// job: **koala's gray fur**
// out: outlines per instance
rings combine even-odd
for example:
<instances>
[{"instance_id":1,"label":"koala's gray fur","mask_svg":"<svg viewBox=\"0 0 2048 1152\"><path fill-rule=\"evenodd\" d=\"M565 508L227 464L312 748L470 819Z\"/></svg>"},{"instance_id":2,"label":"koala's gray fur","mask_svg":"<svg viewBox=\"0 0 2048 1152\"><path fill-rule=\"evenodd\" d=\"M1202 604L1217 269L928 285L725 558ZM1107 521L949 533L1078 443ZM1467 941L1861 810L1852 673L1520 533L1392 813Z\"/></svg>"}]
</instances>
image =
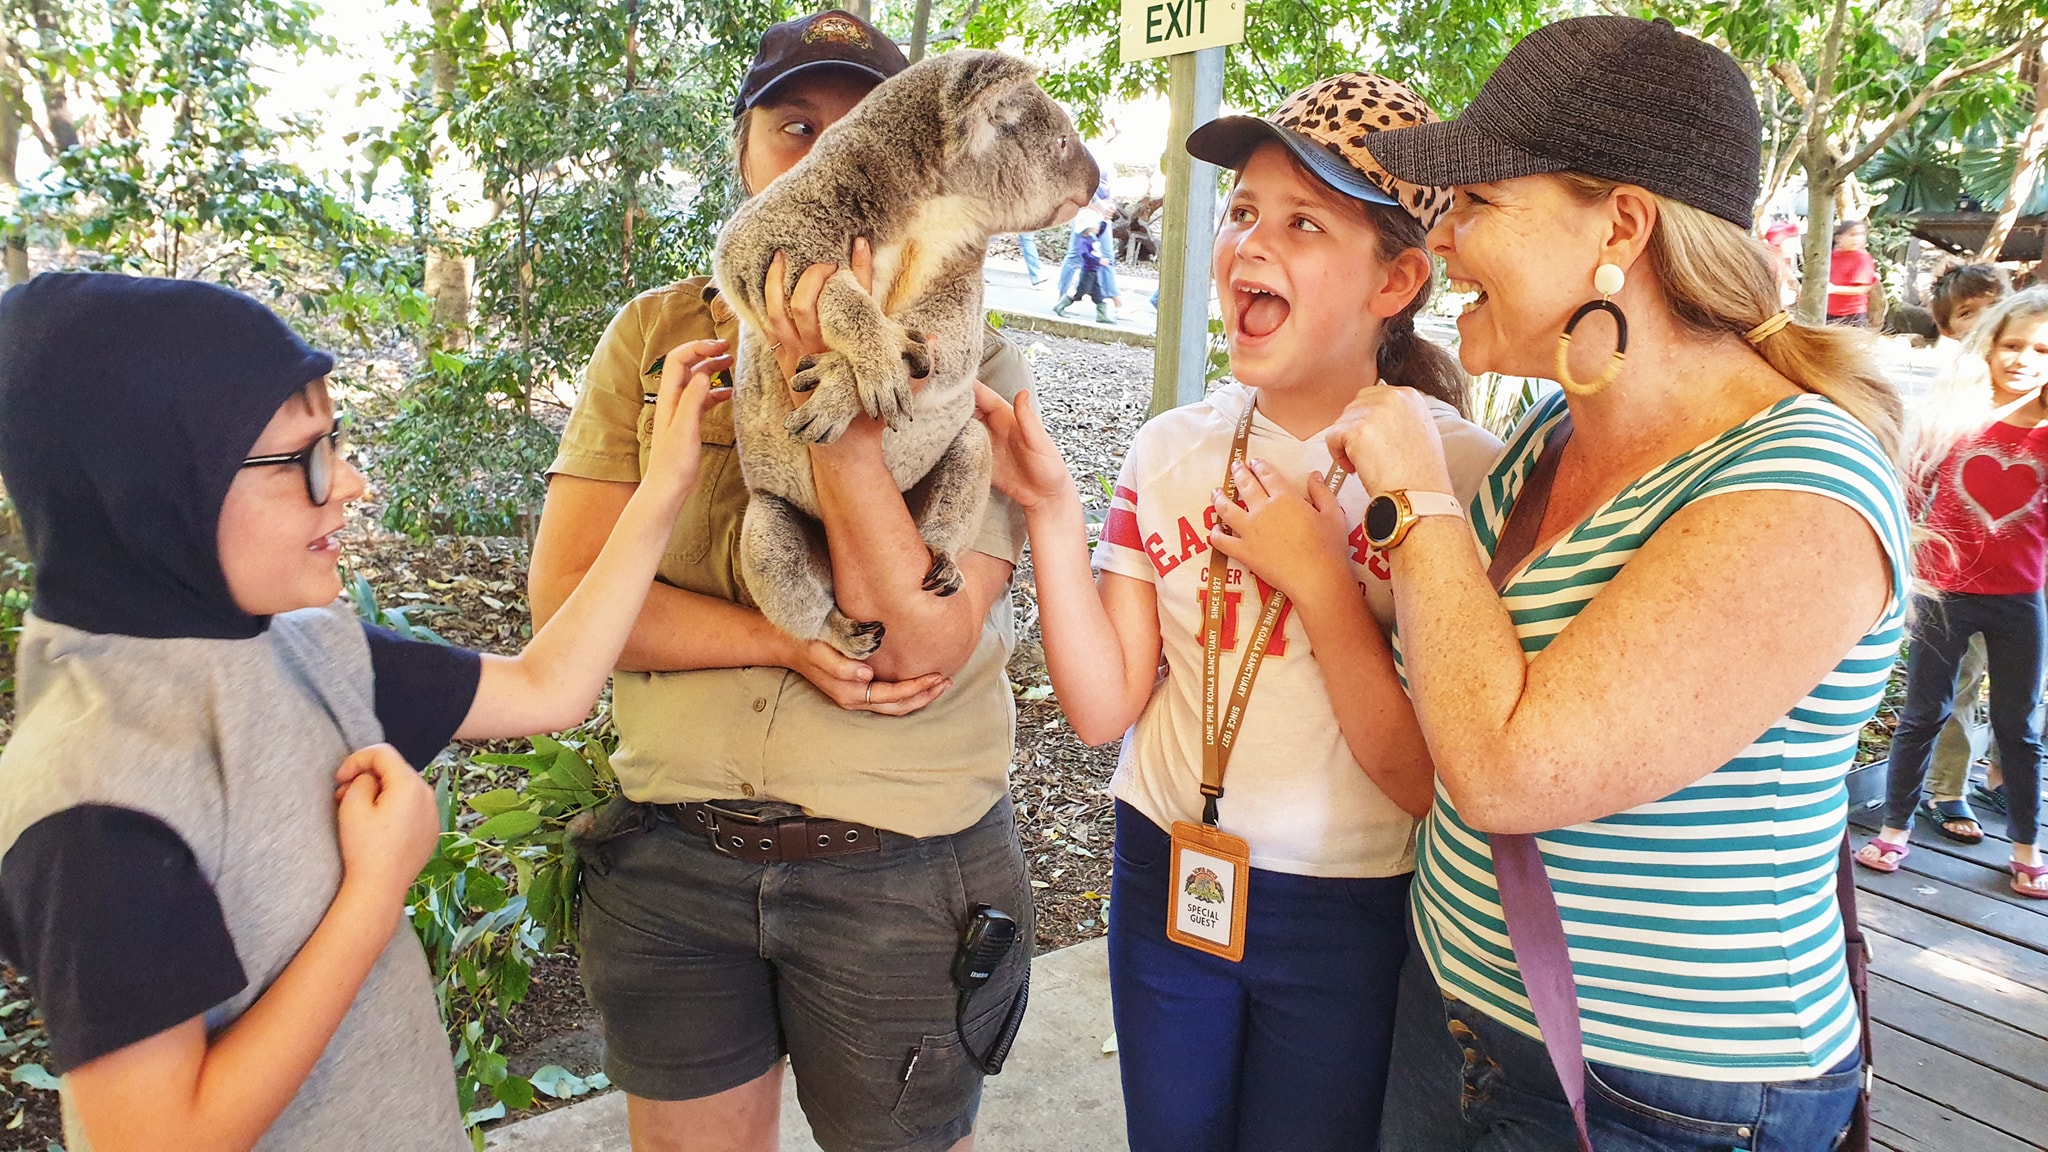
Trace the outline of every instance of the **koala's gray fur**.
<instances>
[{"instance_id":1,"label":"koala's gray fur","mask_svg":"<svg viewBox=\"0 0 2048 1152\"><path fill-rule=\"evenodd\" d=\"M734 401L742 474L751 494L738 549L741 574L757 606L772 623L799 639L823 639L854 659L873 655L882 641L882 624L849 619L836 605L808 446L835 440L860 411L884 421L883 457L934 559L924 587L949 596L963 584L955 559L980 521L989 490L991 455L985 429L973 418L975 374L983 358L982 262L992 235L1041 229L1070 216L1090 199L1100 176L1064 111L1035 85L1032 66L996 52L962 50L928 58L881 84L819 138L807 157L744 203L725 227L714 254L718 286L742 321ZM821 334L830 351L805 361L787 389L767 340L764 287L776 252L786 253L786 293L810 264L838 264L817 300ZM845 266L855 237L867 237L875 260L872 297ZM788 390L810 393L802 405L792 406ZM930 375L914 393L912 375Z\"/></svg>"}]
</instances>

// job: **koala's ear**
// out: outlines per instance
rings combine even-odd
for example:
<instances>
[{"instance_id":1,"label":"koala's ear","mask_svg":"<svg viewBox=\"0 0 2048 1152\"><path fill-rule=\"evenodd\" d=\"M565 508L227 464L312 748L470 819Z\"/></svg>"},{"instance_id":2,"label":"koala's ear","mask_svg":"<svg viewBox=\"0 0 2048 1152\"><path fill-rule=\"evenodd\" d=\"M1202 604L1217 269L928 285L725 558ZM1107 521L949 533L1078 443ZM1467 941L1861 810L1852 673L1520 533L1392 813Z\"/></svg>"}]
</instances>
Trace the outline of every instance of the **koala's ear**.
<instances>
[{"instance_id":1,"label":"koala's ear","mask_svg":"<svg viewBox=\"0 0 2048 1152\"><path fill-rule=\"evenodd\" d=\"M993 145L1002 128L1015 122L1024 110L1022 102L1010 100L1032 84L1037 70L1023 61L997 52L949 53L961 66L944 86L941 103L949 153L970 156L986 153Z\"/></svg>"}]
</instances>

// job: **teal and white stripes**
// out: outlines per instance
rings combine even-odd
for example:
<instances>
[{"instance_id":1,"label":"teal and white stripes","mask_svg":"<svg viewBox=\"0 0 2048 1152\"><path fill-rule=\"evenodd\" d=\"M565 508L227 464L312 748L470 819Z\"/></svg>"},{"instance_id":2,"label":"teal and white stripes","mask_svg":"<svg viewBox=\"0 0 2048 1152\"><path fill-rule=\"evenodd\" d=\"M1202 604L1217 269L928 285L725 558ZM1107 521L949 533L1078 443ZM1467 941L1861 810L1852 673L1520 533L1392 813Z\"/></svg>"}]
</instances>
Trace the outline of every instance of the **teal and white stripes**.
<instances>
[{"instance_id":1,"label":"teal and white stripes","mask_svg":"<svg viewBox=\"0 0 2048 1152\"><path fill-rule=\"evenodd\" d=\"M1874 715L1899 645L1904 607L1908 525L1895 473L1876 442L1852 418L1822 397L1803 395L1787 399L1641 478L1528 568L1503 596L1527 654L1534 655L1565 627L1670 516L1691 501L1718 493L1763 489L1811 492L1841 500L1867 518L1893 561L1894 588L1883 619L1809 695L1734 760L1665 800L1537 837L1570 942L1589 1059L1644 1071L1720 1080L1782 1080L1817 1075L1846 1057L1856 1042L1856 1015L1847 980L1834 880L1846 813L1845 779L1861 727ZM1533 1036L1538 1034L1505 932L1486 836L1463 825L1441 786L1419 843L1415 897L1425 951L1443 989ZM1471 509L1474 527L1489 556L1511 503L1566 406L1556 393L1539 404L1512 439Z\"/></svg>"}]
</instances>

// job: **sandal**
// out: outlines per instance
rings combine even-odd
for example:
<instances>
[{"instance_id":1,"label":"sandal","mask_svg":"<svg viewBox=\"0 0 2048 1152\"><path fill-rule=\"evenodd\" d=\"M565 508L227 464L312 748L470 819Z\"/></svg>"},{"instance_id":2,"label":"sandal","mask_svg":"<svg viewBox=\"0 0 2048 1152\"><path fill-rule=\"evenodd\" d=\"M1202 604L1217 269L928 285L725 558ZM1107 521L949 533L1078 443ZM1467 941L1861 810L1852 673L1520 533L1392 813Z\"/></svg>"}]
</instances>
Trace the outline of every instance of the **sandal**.
<instances>
[{"instance_id":1,"label":"sandal","mask_svg":"<svg viewBox=\"0 0 2048 1152\"><path fill-rule=\"evenodd\" d=\"M1858 864L1882 873L1893 873L1899 870L1901 861L1911 853L1910 845L1894 844L1879 838L1873 838L1854 855Z\"/></svg>"},{"instance_id":2,"label":"sandal","mask_svg":"<svg viewBox=\"0 0 2048 1152\"><path fill-rule=\"evenodd\" d=\"M1937 831L1946 838L1965 845L1974 845L1983 842L1984 832L1967 800L1961 798L1942 800L1929 798L1922 803L1920 814L1935 822Z\"/></svg>"},{"instance_id":3,"label":"sandal","mask_svg":"<svg viewBox=\"0 0 2048 1152\"><path fill-rule=\"evenodd\" d=\"M2048 899L2048 864L2030 865L2015 860L2008 862L2012 873L2011 888L2018 895L2033 899Z\"/></svg>"},{"instance_id":4,"label":"sandal","mask_svg":"<svg viewBox=\"0 0 2048 1152\"><path fill-rule=\"evenodd\" d=\"M2000 814L2005 814L2009 811L2005 787L2002 783L1994 789L1983 784L1974 786L1972 799L1979 805Z\"/></svg>"}]
</instances>

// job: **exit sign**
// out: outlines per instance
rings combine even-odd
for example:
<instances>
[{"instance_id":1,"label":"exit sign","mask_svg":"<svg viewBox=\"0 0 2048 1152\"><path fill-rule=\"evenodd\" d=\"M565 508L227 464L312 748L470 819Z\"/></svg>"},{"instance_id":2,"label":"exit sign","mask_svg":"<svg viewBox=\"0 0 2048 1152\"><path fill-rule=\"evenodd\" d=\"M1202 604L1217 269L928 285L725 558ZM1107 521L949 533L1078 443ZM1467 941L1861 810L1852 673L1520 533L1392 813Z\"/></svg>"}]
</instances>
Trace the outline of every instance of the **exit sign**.
<instances>
[{"instance_id":1,"label":"exit sign","mask_svg":"<svg viewBox=\"0 0 2048 1152\"><path fill-rule=\"evenodd\" d=\"M1244 37L1244 0L1122 0L1120 49L1122 61L1129 62L1239 43Z\"/></svg>"}]
</instances>

